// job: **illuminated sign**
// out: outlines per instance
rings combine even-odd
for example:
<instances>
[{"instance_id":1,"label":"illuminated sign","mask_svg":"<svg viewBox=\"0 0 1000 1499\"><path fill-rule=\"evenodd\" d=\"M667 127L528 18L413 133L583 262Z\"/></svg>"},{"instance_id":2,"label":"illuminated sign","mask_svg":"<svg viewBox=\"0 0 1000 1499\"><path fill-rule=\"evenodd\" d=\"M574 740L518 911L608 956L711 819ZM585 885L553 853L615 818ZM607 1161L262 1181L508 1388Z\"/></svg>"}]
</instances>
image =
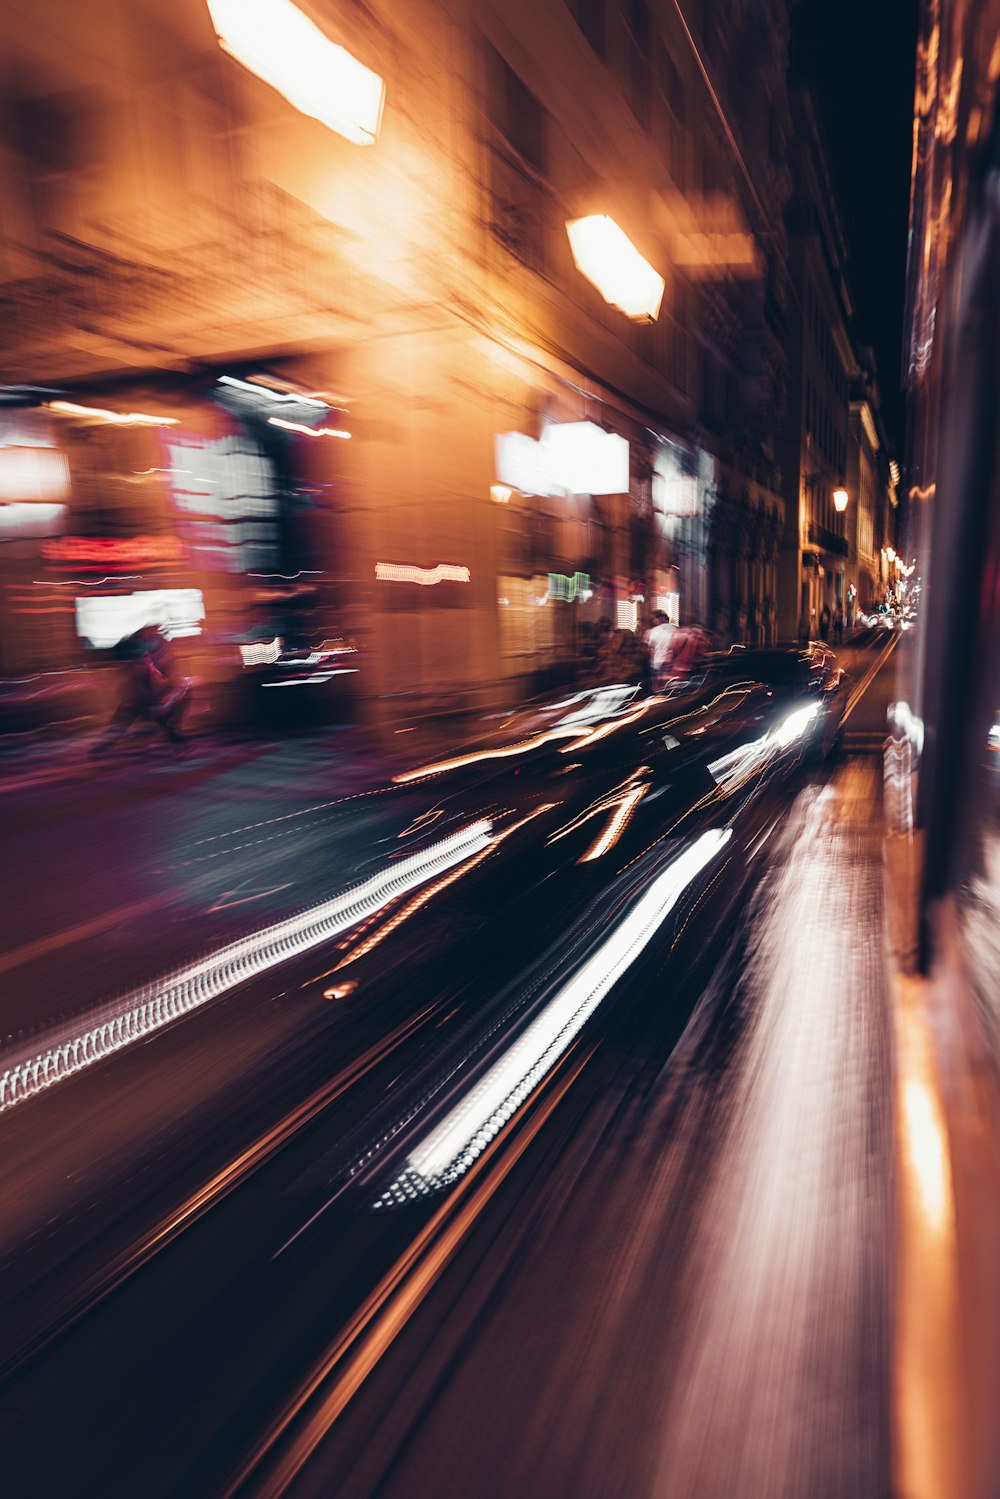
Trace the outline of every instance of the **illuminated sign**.
<instances>
[{"instance_id":1,"label":"illuminated sign","mask_svg":"<svg viewBox=\"0 0 1000 1499\"><path fill-rule=\"evenodd\" d=\"M233 573L274 565L279 559L276 486L273 467L257 446L242 433L217 439L167 443L171 489L175 506L183 514L182 531L191 546L197 565Z\"/></svg>"},{"instance_id":2,"label":"illuminated sign","mask_svg":"<svg viewBox=\"0 0 1000 1499\"><path fill-rule=\"evenodd\" d=\"M410 582L425 586L432 586L445 581L465 583L470 583L470 569L464 566L441 563L432 568L425 568L409 564L379 562L374 569L377 580L396 582Z\"/></svg>"},{"instance_id":3,"label":"illuminated sign","mask_svg":"<svg viewBox=\"0 0 1000 1499\"><path fill-rule=\"evenodd\" d=\"M553 496L561 494L586 494L595 495L627 493L629 489L629 445L627 440L590 422L549 424L539 442L522 433L503 433L496 438L496 469L500 482L525 494Z\"/></svg>"},{"instance_id":4,"label":"illuminated sign","mask_svg":"<svg viewBox=\"0 0 1000 1499\"><path fill-rule=\"evenodd\" d=\"M67 536L45 542L40 547L41 554L47 561L78 566L94 566L102 568L152 566L164 566L183 560L182 543L176 538L168 536L138 536L130 539L98 538Z\"/></svg>"},{"instance_id":5,"label":"illuminated sign","mask_svg":"<svg viewBox=\"0 0 1000 1499\"><path fill-rule=\"evenodd\" d=\"M578 597L585 599L591 597L589 573L577 572L572 577L555 573L548 573L548 595L550 599L571 602Z\"/></svg>"},{"instance_id":6,"label":"illuminated sign","mask_svg":"<svg viewBox=\"0 0 1000 1499\"><path fill-rule=\"evenodd\" d=\"M202 593L196 589L173 589L137 592L121 595L103 595L79 597L75 600L76 627L79 637L98 649L108 648L148 625L161 625L168 638L198 635L205 613Z\"/></svg>"},{"instance_id":7,"label":"illuminated sign","mask_svg":"<svg viewBox=\"0 0 1000 1499\"><path fill-rule=\"evenodd\" d=\"M63 504L20 503L0 505L0 533L6 540L33 539L53 536L61 531L68 513L67 506Z\"/></svg>"},{"instance_id":8,"label":"illuminated sign","mask_svg":"<svg viewBox=\"0 0 1000 1499\"><path fill-rule=\"evenodd\" d=\"M70 486L69 466L65 454L57 448L39 446L14 445L0 447L0 501L60 501L68 498Z\"/></svg>"}]
</instances>

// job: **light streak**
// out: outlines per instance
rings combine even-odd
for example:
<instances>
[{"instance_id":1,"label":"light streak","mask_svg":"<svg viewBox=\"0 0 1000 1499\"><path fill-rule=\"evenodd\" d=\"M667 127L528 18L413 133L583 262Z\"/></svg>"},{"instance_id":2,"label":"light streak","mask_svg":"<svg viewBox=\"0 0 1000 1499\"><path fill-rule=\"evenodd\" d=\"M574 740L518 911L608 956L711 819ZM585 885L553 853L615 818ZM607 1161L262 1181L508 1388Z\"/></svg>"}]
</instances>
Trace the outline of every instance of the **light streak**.
<instances>
[{"instance_id":1,"label":"light streak","mask_svg":"<svg viewBox=\"0 0 1000 1499\"><path fill-rule=\"evenodd\" d=\"M148 1036L241 983L327 941L369 917L390 902L491 845L492 821L482 818L326 902L244 938L102 1010L89 1025L15 1061L8 1062L0 1073L0 1111L10 1108L138 1040Z\"/></svg>"},{"instance_id":2,"label":"light streak","mask_svg":"<svg viewBox=\"0 0 1000 1499\"><path fill-rule=\"evenodd\" d=\"M494 835L490 843L431 885L426 887L413 897L391 918L345 955L331 972L335 973L368 953L439 893L456 882L480 864L507 838L536 817L551 809L558 804L548 803L540 806L502 832Z\"/></svg>"},{"instance_id":3,"label":"light streak","mask_svg":"<svg viewBox=\"0 0 1000 1499\"><path fill-rule=\"evenodd\" d=\"M311 437L328 437L349 440L353 434L343 430L326 427L313 428L303 424L289 421L273 416L268 418L268 424L279 428Z\"/></svg>"},{"instance_id":4,"label":"light streak","mask_svg":"<svg viewBox=\"0 0 1000 1499\"><path fill-rule=\"evenodd\" d=\"M284 391L275 390L263 385L228 375L219 376L218 382L232 388L257 395L276 403L308 406L324 410L329 409L325 401L312 397Z\"/></svg>"},{"instance_id":5,"label":"light streak","mask_svg":"<svg viewBox=\"0 0 1000 1499\"><path fill-rule=\"evenodd\" d=\"M64 415L77 416L110 424L155 427L163 427L179 425L179 418L157 416L136 412L126 413L117 413L107 409L90 407L60 400L48 403L46 409Z\"/></svg>"},{"instance_id":6,"label":"light streak","mask_svg":"<svg viewBox=\"0 0 1000 1499\"><path fill-rule=\"evenodd\" d=\"M471 576L468 566L440 563L432 568L424 568L416 565L385 562L377 562L374 574L379 581L410 582L425 586L433 586L445 581L469 583Z\"/></svg>"},{"instance_id":7,"label":"light streak","mask_svg":"<svg viewBox=\"0 0 1000 1499\"><path fill-rule=\"evenodd\" d=\"M655 695L642 702L630 712L613 717L610 721L588 731L569 745L562 748L561 753L571 753L590 745L616 730L638 720L654 705L663 701L662 697Z\"/></svg>"},{"instance_id":8,"label":"light streak","mask_svg":"<svg viewBox=\"0 0 1000 1499\"><path fill-rule=\"evenodd\" d=\"M435 762L398 774L392 778L394 784L407 784L413 781L482 762L512 757L529 752L554 740L570 735L576 737L577 730L557 727L539 734L530 739L516 742L515 744L466 754L446 760Z\"/></svg>"},{"instance_id":9,"label":"light streak","mask_svg":"<svg viewBox=\"0 0 1000 1499\"><path fill-rule=\"evenodd\" d=\"M819 703L810 703L786 716L778 726L757 739L738 747L708 765L708 770L718 786L728 790L758 766L776 749L788 748L799 738L806 734L819 711Z\"/></svg>"},{"instance_id":10,"label":"light streak","mask_svg":"<svg viewBox=\"0 0 1000 1499\"><path fill-rule=\"evenodd\" d=\"M507 1123L565 1051L612 988L647 947L691 882L718 854L731 837L731 829L715 829L701 835L656 878L630 912L462 1100L412 1152L398 1178L380 1200L382 1206L399 1203L449 1184L461 1176Z\"/></svg>"},{"instance_id":11,"label":"light streak","mask_svg":"<svg viewBox=\"0 0 1000 1499\"><path fill-rule=\"evenodd\" d=\"M599 858L618 842L636 807L646 793L647 786L640 786L625 794L621 799L606 829L581 858L580 862L590 862Z\"/></svg>"},{"instance_id":12,"label":"light streak","mask_svg":"<svg viewBox=\"0 0 1000 1499\"><path fill-rule=\"evenodd\" d=\"M336 668L324 672L314 673L304 677L291 678L279 681L261 683L261 686L266 688L279 687L293 687L324 682L338 675L358 673L359 668ZM293 666L298 663L291 662L282 664Z\"/></svg>"}]
</instances>

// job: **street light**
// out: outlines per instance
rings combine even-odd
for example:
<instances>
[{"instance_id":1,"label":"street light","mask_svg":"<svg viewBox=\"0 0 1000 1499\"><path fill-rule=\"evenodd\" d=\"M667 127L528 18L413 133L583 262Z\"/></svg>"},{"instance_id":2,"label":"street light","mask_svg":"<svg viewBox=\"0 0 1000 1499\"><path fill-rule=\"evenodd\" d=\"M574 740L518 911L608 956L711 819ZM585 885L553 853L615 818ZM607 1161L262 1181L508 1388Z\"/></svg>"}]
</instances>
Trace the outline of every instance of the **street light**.
<instances>
[{"instance_id":1,"label":"street light","mask_svg":"<svg viewBox=\"0 0 1000 1499\"><path fill-rule=\"evenodd\" d=\"M567 222L566 227L572 255L578 270L600 293L605 300L636 321L653 321L658 317L665 284L664 279L642 256L618 224L607 215L597 214Z\"/></svg>"},{"instance_id":2,"label":"street light","mask_svg":"<svg viewBox=\"0 0 1000 1499\"><path fill-rule=\"evenodd\" d=\"M344 48L330 40L291 0L206 0L221 48L279 93L300 112L315 119L356 144L372 145L379 135L386 88L381 77L363 65Z\"/></svg>"},{"instance_id":3,"label":"street light","mask_svg":"<svg viewBox=\"0 0 1000 1499\"><path fill-rule=\"evenodd\" d=\"M844 488L838 471L833 469L809 472L804 475L804 483L807 490L813 489L817 482L822 479L836 477L838 486L833 490L832 497L834 507L837 513L841 514L846 510L849 500L848 491Z\"/></svg>"}]
</instances>

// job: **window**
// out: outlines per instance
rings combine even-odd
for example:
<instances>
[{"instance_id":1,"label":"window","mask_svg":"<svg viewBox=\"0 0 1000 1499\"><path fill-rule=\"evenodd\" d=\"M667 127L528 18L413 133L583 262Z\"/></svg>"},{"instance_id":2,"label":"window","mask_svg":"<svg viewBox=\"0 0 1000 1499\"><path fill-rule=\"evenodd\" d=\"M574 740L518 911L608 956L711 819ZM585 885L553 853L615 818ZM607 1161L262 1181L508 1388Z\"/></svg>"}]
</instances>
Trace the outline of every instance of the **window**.
<instances>
[{"instance_id":1,"label":"window","mask_svg":"<svg viewBox=\"0 0 1000 1499\"><path fill-rule=\"evenodd\" d=\"M628 0L625 17L629 43L627 93L630 107L635 118L644 128L648 128L650 120L650 64L652 32L649 8L645 0Z\"/></svg>"},{"instance_id":2,"label":"window","mask_svg":"<svg viewBox=\"0 0 1000 1499\"><path fill-rule=\"evenodd\" d=\"M544 271L549 196L544 185L547 163L547 116L539 101L496 51L489 47L487 109L490 125L488 145L490 153L490 223L497 240L522 263L538 272Z\"/></svg>"}]
</instances>

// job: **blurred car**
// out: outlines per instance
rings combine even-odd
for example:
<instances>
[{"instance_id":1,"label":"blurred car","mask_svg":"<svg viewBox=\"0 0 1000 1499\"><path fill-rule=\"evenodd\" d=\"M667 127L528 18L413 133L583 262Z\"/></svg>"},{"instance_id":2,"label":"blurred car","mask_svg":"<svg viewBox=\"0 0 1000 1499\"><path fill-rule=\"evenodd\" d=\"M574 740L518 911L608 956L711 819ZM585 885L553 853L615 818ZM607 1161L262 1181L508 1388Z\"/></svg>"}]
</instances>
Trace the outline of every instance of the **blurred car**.
<instances>
[{"instance_id":1,"label":"blurred car","mask_svg":"<svg viewBox=\"0 0 1000 1499\"><path fill-rule=\"evenodd\" d=\"M728 684L743 681L763 684L773 702L776 732L798 736L817 758L826 759L838 745L846 704L847 690L846 673L838 667L835 654L822 642L810 642L804 645L795 643L764 648L735 647L710 659L708 679ZM782 723L791 726L783 732Z\"/></svg>"}]
</instances>

